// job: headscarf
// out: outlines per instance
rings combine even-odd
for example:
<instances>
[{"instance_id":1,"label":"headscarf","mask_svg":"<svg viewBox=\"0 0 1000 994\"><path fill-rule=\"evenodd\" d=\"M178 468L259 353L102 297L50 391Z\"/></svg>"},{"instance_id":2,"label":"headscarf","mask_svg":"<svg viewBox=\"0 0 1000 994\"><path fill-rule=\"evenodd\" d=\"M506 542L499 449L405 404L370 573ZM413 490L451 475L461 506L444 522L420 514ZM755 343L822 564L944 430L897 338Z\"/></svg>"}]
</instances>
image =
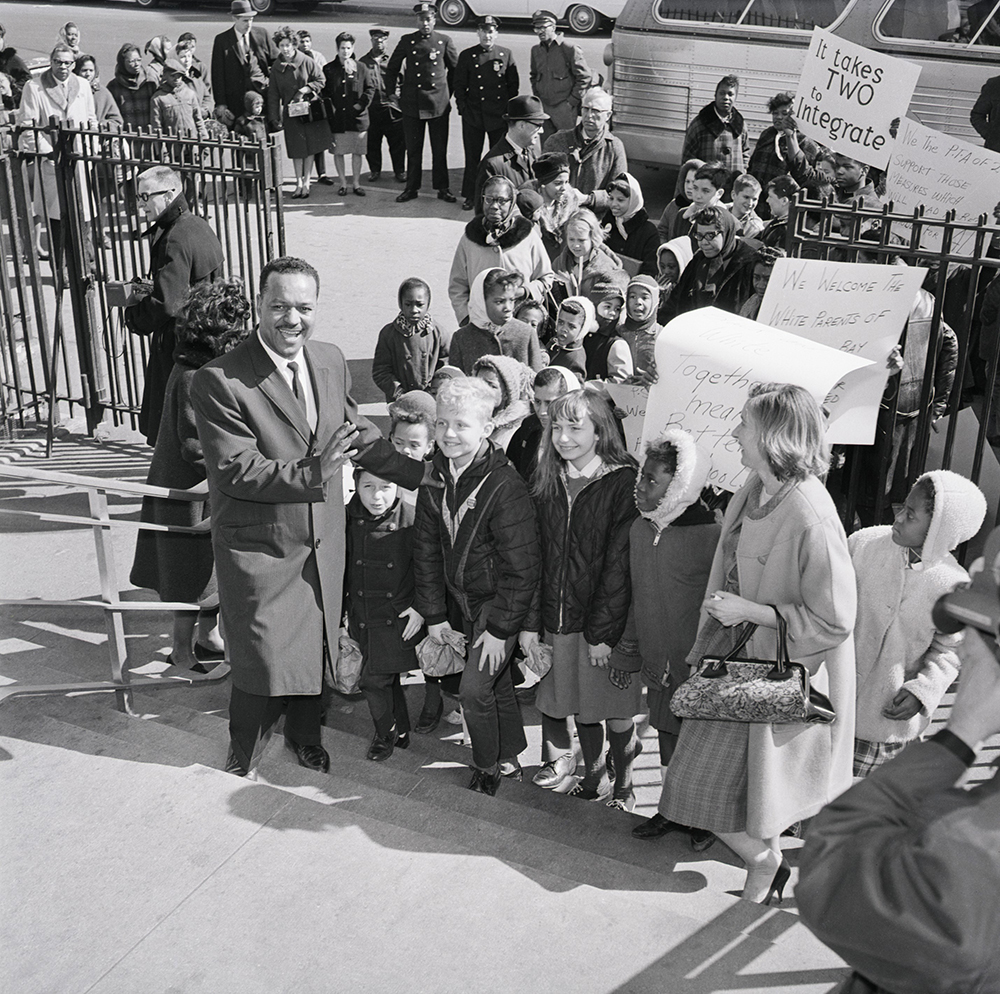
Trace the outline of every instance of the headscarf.
<instances>
[{"instance_id":1,"label":"headscarf","mask_svg":"<svg viewBox=\"0 0 1000 994\"><path fill-rule=\"evenodd\" d=\"M640 185L634 176L626 172L621 172L608 185L625 183L629 189L629 199L625 214L620 217L610 214L613 224L618 230L624 241L628 236L624 224L644 208L644 198ZM609 232L612 228L612 224L605 226Z\"/></svg>"},{"instance_id":2,"label":"headscarf","mask_svg":"<svg viewBox=\"0 0 1000 994\"><path fill-rule=\"evenodd\" d=\"M481 271L474 279L470 289L469 304L469 324L497 334L503 325L498 325L491 322L486 309L484 284L487 276L496 271L505 272L497 267Z\"/></svg>"},{"instance_id":3,"label":"headscarf","mask_svg":"<svg viewBox=\"0 0 1000 994\"><path fill-rule=\"evenodd\" d=\"M582 389L583 385L575 372L566 367L557 365L546 367L559 373L565 384L565 392L567 393Z\"/></svg>"},{"instance_id":4,"label":"headscarf","mask_svg":"<svg viewBox=\"0 0 1000 994\"><path fill-rule=\"evenodd\" d=\"M487 245L495 244L512 226L516 217L520 213L517 204L517 190L511 182L509 187L513 193L505 216L501 220L495 229L491 229L487 223L485 209L482 216ZM490 180L486 180L489 186Z\"/></svg>"},{"instance_id":5,"label":"headscarf","mask_svg":"<svg viewBox=\"0 0 1000 994\"><path fill-rule=\"evenodd\" d=\"M58 34L60 41L68 47L73 53L75 58L83 54L79 44L73 44L69 42L66 30L67 25L63 25L59 30Z\"/></svg>"},{"instance_id":6,"label":"headscarf","mask_svg":"<svg viewBox=\"0 0 1000 994\"><path fill-rule=\"evenodd\" d=\"M126 63L127 56L133 51L140 52L139 47L132 43L125 43L120 48L117 54L115 75L126 85L133 88L141 81L143 74L143 67L141 62L133 73Z\"/></svg>"},{"instance_id":7,"label":"headscarf","mask_svg":"<svg viewBox=\"0 0 1000 994\"><path fill-rule=\"evenodd\" d=\"M662 244L657 251L657 260L664 251L670 251L678 262L679 276L683 273L693 257L694 250L690 236L683 236L669 240Z\"/></svg>"},{"instance_id":8,"label":"headscarf","mask_svg":"<svg viewBox=\"0 0 1000 994\"><path fill-rule=\"evenodd\" d=\"M162 66L170 55L174 45L167 35L161 35L155 36L146 43L145 49L145 53L150 55L152 59L152 65L157 66Z\"/></svg>"},{"instance_id":9,"label":"headscarf","mask_svg":"<svg viewBox=\"0 0 1000 994\"><path fill-rule=\"evenodd\" d=\"M720 220L723 237L723 243L721 251L715 258L707 259L699 248L694 256L700 257L702 282L712 279L714 275L726 262L736 246L739 233L739 227L736 219L730 211L720 208L715 212Z\"/></svg>"}]
</instances>

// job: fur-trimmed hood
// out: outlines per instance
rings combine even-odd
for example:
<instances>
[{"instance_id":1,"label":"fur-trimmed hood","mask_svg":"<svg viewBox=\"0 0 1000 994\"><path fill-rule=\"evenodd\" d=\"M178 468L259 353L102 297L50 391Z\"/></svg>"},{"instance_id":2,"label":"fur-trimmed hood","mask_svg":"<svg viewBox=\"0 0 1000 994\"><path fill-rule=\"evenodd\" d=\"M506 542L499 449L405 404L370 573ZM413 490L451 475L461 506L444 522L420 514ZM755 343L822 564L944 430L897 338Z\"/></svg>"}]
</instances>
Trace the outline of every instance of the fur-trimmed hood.
<instances>
[{"instance_id":1,"label":"fur-trimmed hood","mask_svg":"<svg viewBox=\"0 0 1000 994\"><path fill-rule=\"evenodd\" d=\"M658 533L683 514L686 509L697 502L708 481L708 476L711 469L711 457L707 450L697 444L691 434L675 425L666 429L653 441L658 442L668 442L674 446L677 454L677 462L675 474L658 506L651 512L640 511L640 515L649 521Z\"/></svg>"},{"instance_id":2,"label":"fur-trimmed hood","mask_svg":"<svg viewBox=\"0 0 1000 994\"><path fill-rule=\"evenodd\" d=\"M487 232L484 225L482 216L477 216L467 223L464 234L476 245L484 247L490 244L495 244L502 250L508 250L520 244L528 238L534 227L532 223L519 214L514 216L512 226L494 242L487 242Z\"/></svg>"},{"instance_id":3,"label":"fur-trimmed hood","mask_svg":"<svg viewBox=\"0 0 1000 994\"><path fill-rule=\"evenodd\" d=\"M924 474L917 480L929 479L934 489L934 508L930 526L919 557L927 567L942 560L957 546L974 537L981 527L987 511L986 498L976 485L961 475L947 470L934 470Z\"/></svg>"}]
</instances>

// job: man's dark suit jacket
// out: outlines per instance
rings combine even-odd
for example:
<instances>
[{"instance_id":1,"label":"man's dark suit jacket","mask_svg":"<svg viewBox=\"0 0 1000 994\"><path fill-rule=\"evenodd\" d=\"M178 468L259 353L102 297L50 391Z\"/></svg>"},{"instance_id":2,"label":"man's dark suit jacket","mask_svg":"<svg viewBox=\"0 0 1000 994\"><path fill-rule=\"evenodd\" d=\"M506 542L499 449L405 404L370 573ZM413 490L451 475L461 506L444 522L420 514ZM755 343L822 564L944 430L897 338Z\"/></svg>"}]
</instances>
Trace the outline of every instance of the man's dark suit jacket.
<instances>
[{"instance_id":1,"label":"man's dark suit jacket","mask_svg":"<svg viewBox=\"0 0 1000 994\"><path fill-rule=\"evenodd\" d=\"M235 31L232 27L216 36L213 47L211 66L212 89L216 105L225 105L237 118L244 113L244 97L247 91L265 92L270 68L278 56L278 51L269 33L264 29L252 27L250 31L250 42L251 58L247 61L241 56Z\"/></svg>"}]
</instances>

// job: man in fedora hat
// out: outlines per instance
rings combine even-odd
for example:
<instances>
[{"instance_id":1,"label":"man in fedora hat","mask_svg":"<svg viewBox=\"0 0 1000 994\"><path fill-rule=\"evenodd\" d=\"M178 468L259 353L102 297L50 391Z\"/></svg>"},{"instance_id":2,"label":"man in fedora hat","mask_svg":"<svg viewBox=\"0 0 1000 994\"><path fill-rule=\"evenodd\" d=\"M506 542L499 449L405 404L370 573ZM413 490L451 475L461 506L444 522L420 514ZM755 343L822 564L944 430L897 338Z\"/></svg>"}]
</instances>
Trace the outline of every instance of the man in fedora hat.
<instances>
[{"instance_id":1,"label":"man in fedora hat","mask_svg":"<svg viewBox=\"0 0 1000 994\"><path fill-rule=\"evenodd\" d=\"M465 165L462 188L463 210L473 210L477 169L482 155L484 139L488 138L487 149L492 148L503 137L505 130L504 114L508 101L519 93L519 74L510 49L496 44L500 21L494 16L483 16L478 22L479 43L460 52L454 79L454 94L462 125Z\"/></svg>"},{"instance_id":2,"label":"man in fedora hat","mask_svg":"<svg viewBox=\"0 0 1000 994\"><path fill-rule=\"evenodd\" d=\"M423 147L425 128L429 132L432 155L432 181L439 199L453 204L457 198L450 192L447 159L447 151L452 79L458 59L457 50L451 38L435 31L436 7L430 2L419 2L413 8L420 30L403 36L390 57L384 76L387 99L391 100L399 81L399 109L402 115L407 157L407 176L405 189L396 199L403 202L416 198L421 184ZM405 60L405 67L401 81L399 77Z\"/></svg>"},{"instance_id":3,"label":"man in fedora hat","mask_svg":"<svg viewBox=\"0 0 1000 994\"><path fill-rule=\"evenodd\" d=\"M525 95L510 98L503 118L507 123L507 133L487 153L480 165L477 174L475 194L475 205L477 213L481 213L482 190L486 181L493 176L505 176L511 180L517 190L533 178L532 165L539 151L537 139L548 117L538 97Z\"/></svg>"},{"instance_id":4,"label":"man in fedora hat","mask_svg":"<svg viewBox=\"0 0 1000 994\"><path fill-rule=\"evenodd\" d=\"M538 38L538 44L532 47L530 55L530 80L532 92L539 97L550 118L545 127L546 136L560 129L572 128L576 123L584 91L594 83L594 74L588 65L580 47L566 40L556 29L556 14L544 9L533 12L531 17L533 30Z\"/></svg>"},{"instance_id":5,"label":"man in fedora hat","mask_svg":"<svg viewBox=\"0 0 1000 994\"><path fill-rule=\"evenodd\" d=\"M367 181L374 182L380 178L382 166L382 147L383 139L388 142L391 163L397 182L405 182L405 142L401 114L387 102L384 75L390 58L385 47L390 33L386 30L378 27L369 29L371 50L359 59L367 68L376 88L369 109L370 122L367 137L366 156L370 171ZM398 102L397 93L392 93L393 101Z\"/></svg>"},{"instance_id":6,"label":"man in fedora hat","mask_svg":"<svg viewBox=\"0 0 1000 994\"><path fill-rule=\"evenodd\" d=\"M249 0L232 0L230 11L233 23L231 27L214 38L211 65L212 90L216 103L216 114L227 126L231 126L237 116L243 113L245 94L251 90L263 94L266 90L270 68L278 56L278 51L270 35L263 29L253 27L255 12Z\"/></svg>"}]
</instances>

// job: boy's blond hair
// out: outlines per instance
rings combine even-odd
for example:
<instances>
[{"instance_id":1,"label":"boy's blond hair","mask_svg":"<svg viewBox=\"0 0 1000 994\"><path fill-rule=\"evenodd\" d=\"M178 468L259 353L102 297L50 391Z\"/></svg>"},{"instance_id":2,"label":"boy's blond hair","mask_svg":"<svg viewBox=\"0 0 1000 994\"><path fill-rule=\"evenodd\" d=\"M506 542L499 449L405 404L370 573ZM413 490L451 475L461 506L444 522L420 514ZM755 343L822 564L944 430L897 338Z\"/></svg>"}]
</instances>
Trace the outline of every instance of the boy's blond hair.
<instances>
[{"instance_id":1,"label":"boy's blond hair","mask_svg":"<svg viewBox=\"0 0 1000 994\"><path fill-rule=\"evenodd\" d=\"M436 397L438 409L444 406L472 411L486 422L491 421L495 399L495 395L491 387L482 379L471 377L457 377L446 381L439 389Z\"/></svg>"}]
</instances>

